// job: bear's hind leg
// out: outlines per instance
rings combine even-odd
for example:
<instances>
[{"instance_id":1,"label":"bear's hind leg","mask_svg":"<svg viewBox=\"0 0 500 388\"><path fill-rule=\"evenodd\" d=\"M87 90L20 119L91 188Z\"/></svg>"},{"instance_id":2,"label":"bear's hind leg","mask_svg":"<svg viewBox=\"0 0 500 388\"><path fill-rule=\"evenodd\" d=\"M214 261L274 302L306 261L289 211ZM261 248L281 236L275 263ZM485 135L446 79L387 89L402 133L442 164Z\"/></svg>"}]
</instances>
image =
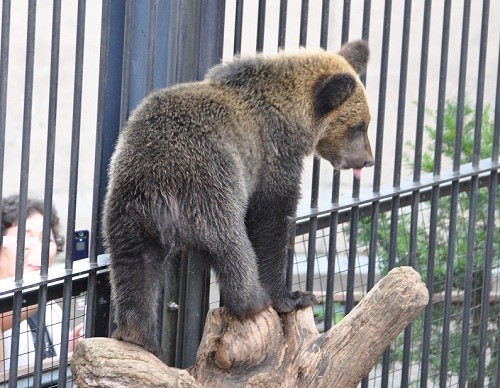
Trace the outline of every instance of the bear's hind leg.
<instances>
[{"instance_id":1,"label":"bear's hind leg","mask_svg":"<svg viewBox=\"0 0 500 388\"><path fill-rule=\"evenodd\" d=\"M159 306L164 278L162 260L162 250L148 246L135 254L131 251L128 255L113 256L111 278L113 292L112 296L115 308L115 321L118 329L112 334L114 338L139 345L143 347L160 358L162 354L159 338L158 324L159 320Z\"/></svg>"}]
</instances>

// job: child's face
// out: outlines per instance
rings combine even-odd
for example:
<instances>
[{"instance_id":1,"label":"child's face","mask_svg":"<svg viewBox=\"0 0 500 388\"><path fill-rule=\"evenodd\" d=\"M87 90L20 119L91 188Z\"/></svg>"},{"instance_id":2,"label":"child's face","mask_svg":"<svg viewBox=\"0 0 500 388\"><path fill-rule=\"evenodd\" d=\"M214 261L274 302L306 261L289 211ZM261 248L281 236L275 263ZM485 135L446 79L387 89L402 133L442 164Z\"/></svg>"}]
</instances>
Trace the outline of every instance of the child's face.
<instances>
[{"instance_id":1,"label":"child's face","mask_svg":"<svg viewBox=\"0 0 500 388\"><path fill-rule=\"evenodd\" d=\"M25 244L24 267L24 272L30 272L39 270L41 266L41 255L43 228L43 216L39 213L35 213L26 218L26 237ZM3 244L0 253L0 278L14 277L15 273L18 225L6 229L3 238ZM57 252L57 248L53 234L51 231L49 253L49 266L53 265Z\"/></svg>"}]
</instances>

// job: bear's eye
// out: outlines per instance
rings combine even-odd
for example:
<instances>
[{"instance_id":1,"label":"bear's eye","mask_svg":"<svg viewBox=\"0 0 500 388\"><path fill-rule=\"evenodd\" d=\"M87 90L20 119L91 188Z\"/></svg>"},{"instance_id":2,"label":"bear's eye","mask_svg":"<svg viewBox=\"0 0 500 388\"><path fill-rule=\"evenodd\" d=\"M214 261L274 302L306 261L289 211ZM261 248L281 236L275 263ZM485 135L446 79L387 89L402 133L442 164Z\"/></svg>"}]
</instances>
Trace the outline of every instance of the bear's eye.
<instances>
[{"instance_id":1,"label":"bear's eye","mask_svg":"<svg viewBox=\"0 0 500 388\"><path fill-rule=\"evenodd\" d=\"M365 128L365 123L363 122L361 122L359 123L350 129L354 133L360 133L364 132Z\"/></svg>"},{"instance_id":2,"label":"bear's eye","mask_svg":"<svg viewBox=\"0 0 500 388\"><path fill-rule=\"evenodd\" d=\"M347 136L349 137L350 141L355 141L363 137L363 136L366 126L364 122L361 122L353 126L348 129Z\"/></svg>"},{"instance_id":3,"label":"bear's eye","mask_svg":"<svg viewBox=\"0 0 500 388\"><path fill-rule=\"evenodd\" d=\"M352 139L358 138L358 137L363 135L366 126L364 122L361 122L351 127L348 133L349 138Z\"/></svg>"}]
</instances>

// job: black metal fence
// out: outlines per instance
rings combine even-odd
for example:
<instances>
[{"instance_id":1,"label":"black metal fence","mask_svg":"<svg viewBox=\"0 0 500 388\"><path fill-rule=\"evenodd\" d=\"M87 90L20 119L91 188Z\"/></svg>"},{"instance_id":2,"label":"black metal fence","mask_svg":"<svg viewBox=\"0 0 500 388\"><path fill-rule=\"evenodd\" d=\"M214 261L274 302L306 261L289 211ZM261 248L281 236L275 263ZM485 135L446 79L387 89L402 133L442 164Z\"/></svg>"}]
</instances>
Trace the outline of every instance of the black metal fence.
<instances>
[{"instance_id":1,"label":"black metal fence","mask_svg":"<svg viewBox=\"0 0 500 388\"><path fill-rule=\"evenodd\" d=\"M376 154L376 166L358 182L346 172L339 174L318 159L307 160L302 184L303 192L295 228L290 235L289 286L315 291L323 302L314 308L319 330L327 330L341 319L390 267L413 265L422 275L433 297L426 309L389 348L361 386L497 386L500 379L500 195L498 190L500 121L499 3L487 1L334 1L322 0L133 1L105 0L101 2L2 1L0 72L0 195L20 194L19 237L25 234L26 199L31 196L45 199L41 273L26 273L23 267L24 239L18 239L15 278L0 280L0 314L12 317L12 332L3 331L3 381L10 386L71 385L68 349L74 328L85 321L85 336L109 336L111 329L108 275L100 234L100 211L107 179L107 163L120 127L140 100L153 89L202 77L207 68L221 59L230 60L234 54L251 55L305 47L338 50L344 41L361 38L370 41L371 60L364 80L372 111L370 135ZM218 293L208 268L198 269L195 256L185 258L173 293L165 296L162 339L168 364L184 367L192 363L203 326L206 308L218 306ZM46 316L54 302L62 312L58 332L56 357L43 359L42 324L32 346L23 355L23 310L37 304L41 316ZM58 210L66 232L66 250L55 266L49 267L49 235L52 202ZM88 260L75 260L88 247Z\"/></svg>"}]
</instances>

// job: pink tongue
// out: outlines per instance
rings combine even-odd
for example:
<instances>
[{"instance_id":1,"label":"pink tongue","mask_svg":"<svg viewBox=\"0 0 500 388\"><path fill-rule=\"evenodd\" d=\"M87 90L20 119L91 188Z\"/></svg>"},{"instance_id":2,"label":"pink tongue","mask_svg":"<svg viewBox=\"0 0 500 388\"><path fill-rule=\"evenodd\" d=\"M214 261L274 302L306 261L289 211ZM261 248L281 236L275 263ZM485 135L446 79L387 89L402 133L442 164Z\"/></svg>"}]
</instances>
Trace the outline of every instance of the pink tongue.
<instances>
[{"instance_id":1,"label":"pink tongue","mask_svg":"<svg viewBox=\"0 0 500 388\"><path fill-rule=\"evenodd\" d=\"M353 171L354 177L358 180L360 180L361 176L361 169L359 168L354 168Z\"/></svg>"}]
</instances>

